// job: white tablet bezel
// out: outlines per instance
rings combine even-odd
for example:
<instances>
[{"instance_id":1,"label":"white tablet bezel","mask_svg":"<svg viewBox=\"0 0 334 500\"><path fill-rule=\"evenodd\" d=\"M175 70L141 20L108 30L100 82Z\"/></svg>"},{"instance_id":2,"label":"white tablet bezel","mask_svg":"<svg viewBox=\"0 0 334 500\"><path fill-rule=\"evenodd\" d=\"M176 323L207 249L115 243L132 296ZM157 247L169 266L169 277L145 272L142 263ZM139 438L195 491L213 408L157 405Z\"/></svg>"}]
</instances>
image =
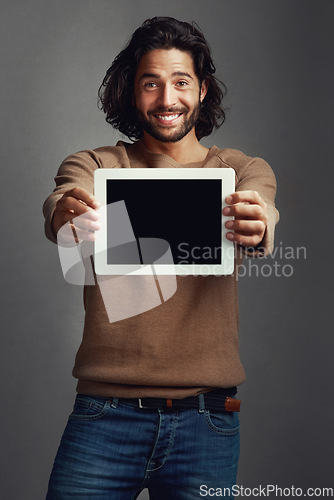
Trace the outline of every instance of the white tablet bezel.
<instances>
[{"instance_id":1,"label":"white tablet bezel","mask_svg":"<svg viewBox=\"0 0 334 500\"><path fill-rule=\"evenodd\" d=\"M217 179L222 180L222 209L226 206L225 198L235 191L235 171L231 168L115 168L105 169L96 169L94 173L94 189L95 195L101 205L100 214L101 229L96 232L96 239L94 247L94 261L96 274L103 275L117 275L132 274L145 275L152 274L152 265L111 265L107 263L107 225L106 196L107 192L106 181L112 179L184 179ZM234 272L234 244L226 238L225 222L233 218L222 215L222 234L221 238L222 258L220 264L177 264L173 265L159 264L154 265L153 273L157 275L228 275Z\"/></svg>"}]
</instances>

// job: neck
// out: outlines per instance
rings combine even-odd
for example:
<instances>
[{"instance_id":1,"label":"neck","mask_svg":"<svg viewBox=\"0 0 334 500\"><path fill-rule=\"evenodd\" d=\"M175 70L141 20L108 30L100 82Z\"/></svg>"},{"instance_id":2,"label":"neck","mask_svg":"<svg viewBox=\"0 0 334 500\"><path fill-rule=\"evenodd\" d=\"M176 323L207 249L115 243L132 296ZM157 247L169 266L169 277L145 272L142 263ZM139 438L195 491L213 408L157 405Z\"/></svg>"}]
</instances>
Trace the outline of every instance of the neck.
<instances>
[{"instance_id":1,"label":"neck","mask_svg":"<svg viewBox=\"0 0 334 500\"><path fill-rule=\"evenodd\" d=\"M208 149L200 144L193 130L190 132L178 142L162 142L155 139L144 131L143 141L146 148L153 153L164 154L170 157L175 161L181 164L184 164L203 161L206 157L208 153Z\"/></svg>"}]
</instances>

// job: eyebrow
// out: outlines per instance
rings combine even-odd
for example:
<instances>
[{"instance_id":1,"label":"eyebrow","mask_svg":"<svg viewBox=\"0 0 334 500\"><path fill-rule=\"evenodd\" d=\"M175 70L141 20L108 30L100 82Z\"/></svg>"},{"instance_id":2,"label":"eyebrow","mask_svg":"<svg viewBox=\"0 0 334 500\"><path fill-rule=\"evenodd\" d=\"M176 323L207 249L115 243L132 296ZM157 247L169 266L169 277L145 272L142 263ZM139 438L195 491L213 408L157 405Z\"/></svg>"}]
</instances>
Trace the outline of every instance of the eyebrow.
<instances>
[{"instance_id":1,"label":"eyebrow","mask_svg":"<svg viewBox=\"0 0 334 500\"><path fill-rule=\"evenodd\" d=\"M192 80L193 80L193 78L189 73L181 71L177 71L171 74L172 77L178 76L187 77ZM140 76L140 80L147 78L152 78L159 79L160 77L160 75L153 73L144 73L144 74Z\"/></svg>"}]
</instances>

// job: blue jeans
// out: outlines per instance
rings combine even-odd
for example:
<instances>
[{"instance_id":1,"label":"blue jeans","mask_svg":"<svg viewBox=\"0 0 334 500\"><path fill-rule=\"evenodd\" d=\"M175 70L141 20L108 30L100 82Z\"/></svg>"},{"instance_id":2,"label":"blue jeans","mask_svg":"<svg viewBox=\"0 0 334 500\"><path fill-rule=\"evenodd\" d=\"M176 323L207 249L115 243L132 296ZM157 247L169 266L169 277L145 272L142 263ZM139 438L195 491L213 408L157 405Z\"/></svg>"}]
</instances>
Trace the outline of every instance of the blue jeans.
<instances>
[{"instance_id":1,"label":"blue jeans","mask_svg":"<svg viewBox=\"0 0 334 500\"><path fill-rule=\"evenodd\" d=\"M239 456L239 423L238 412L211 412L203 408L179 410L152 410L137 408L116 399L110 400L105 398L77 395L73 411L69 417L58 451L50 478L47 500L91 499L98 500L134 500L144 488L148 488L151 500L191 500L208 496L209 488L218 489L231 488L236 482L237 469ZM229 497L226 490L225 498L233 498L232 493Z\"/></svg>"}]
</instances>

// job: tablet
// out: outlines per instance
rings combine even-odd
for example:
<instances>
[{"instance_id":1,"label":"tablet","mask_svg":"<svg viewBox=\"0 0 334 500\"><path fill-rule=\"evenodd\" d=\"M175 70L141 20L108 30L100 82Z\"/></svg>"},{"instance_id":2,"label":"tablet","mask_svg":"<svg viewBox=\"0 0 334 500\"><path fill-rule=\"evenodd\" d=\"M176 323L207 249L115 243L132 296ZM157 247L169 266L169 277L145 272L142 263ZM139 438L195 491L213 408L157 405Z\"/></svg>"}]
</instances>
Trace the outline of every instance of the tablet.
<instances>
[{"instance_id":1,"label":"tablet","mask_svg":"<svg viewBox=\"0 0 334 500\"><path fill-rule=\"evenodd\" d=\"M225 206L225 198L235 191L235 171L230 168L113 168L95 170L94 177L95 195L101 204L100 215L101 230L97 231L94 252L95 270L97 274L106 275L145 274L168 275L223 275L232 274L234 270L234 244L226 239L225 221L232 218L223 216L222 211Z\"/></svg>"}]
</instances>

